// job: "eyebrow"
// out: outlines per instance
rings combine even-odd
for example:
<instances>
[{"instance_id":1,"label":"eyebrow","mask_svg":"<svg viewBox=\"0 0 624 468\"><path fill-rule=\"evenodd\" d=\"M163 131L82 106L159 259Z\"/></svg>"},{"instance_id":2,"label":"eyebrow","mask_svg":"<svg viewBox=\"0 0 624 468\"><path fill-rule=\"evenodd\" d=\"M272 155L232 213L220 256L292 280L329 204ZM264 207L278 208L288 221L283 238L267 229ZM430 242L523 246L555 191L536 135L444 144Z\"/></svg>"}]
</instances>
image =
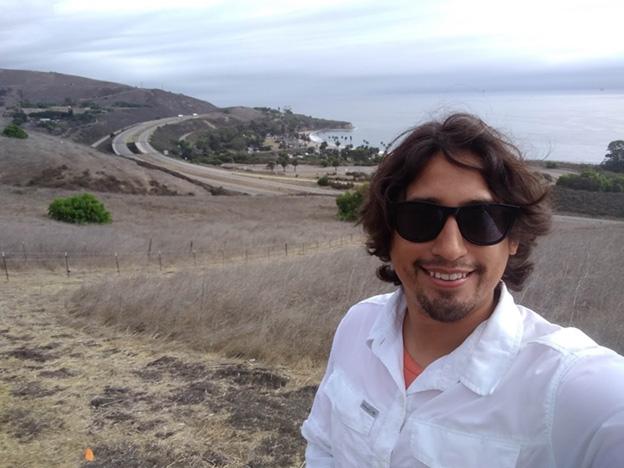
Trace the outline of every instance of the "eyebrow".
<instances>
[{"instance_id":1,"label":"eyebrow","mask_svg":"<svg viewBox=\"0 0 624 468\"><path fill-rule=\"evenodd\" d=\"M467 206L474 205L489 204L496 203L496 201L492 199L484 198L476 198L464 202L457 206ZM412 198L406 199L406 201L411 201L432 203L440 205L446 206L441 200L435 197L416 197Z\"/></svg>"}]
</instances>

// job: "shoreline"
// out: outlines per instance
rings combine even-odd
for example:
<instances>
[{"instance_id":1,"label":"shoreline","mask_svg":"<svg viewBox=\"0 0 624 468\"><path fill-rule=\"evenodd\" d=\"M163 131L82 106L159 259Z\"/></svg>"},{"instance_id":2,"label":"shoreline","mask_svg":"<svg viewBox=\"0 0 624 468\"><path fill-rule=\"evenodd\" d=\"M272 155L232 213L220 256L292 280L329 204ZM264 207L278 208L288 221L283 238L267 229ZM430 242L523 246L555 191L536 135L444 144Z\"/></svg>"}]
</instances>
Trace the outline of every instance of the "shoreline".
<instances>
[{"instance_id":1,"label":"shoreline","mask_svg":"<svg viewBox=\"0 0 624 468\"><path fill-rule=\"evenodd\" d=\"M326 140L317 135L321 133L335 132L339 132L348 133L354 131L356 128L351 123L349 128L325 128L308 132L306 132L311 142L317 145L319 145L325 141L329 146L335 146L330 140Z\"/></svg>"}]
</instances>

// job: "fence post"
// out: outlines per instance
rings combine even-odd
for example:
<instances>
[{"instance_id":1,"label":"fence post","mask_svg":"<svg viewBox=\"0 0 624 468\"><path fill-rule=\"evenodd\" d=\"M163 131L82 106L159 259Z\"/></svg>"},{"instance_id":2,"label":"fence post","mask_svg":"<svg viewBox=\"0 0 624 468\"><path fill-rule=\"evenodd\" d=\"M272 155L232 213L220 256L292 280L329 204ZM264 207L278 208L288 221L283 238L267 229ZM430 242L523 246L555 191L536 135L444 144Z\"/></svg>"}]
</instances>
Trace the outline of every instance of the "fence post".
<instances>
[{"instance_id":1,"label":"fence post","mask_svg":"<svg viewBox=\"0 0 624 468\"><path fill-rule=\"evenodd\" d=\"M193 240L191 240L190 243L190 247L189 252L192 253L193 253Z\"/></svg>"},{"instance_id":2,"label":"fence post","mask_svg":"<svg viewBox=\"0 0 624 468\"><path fill-rule=\"evenodd\" d=\"M147 256L149 260L151 258L152 242L152 238L149 239L149 240Z\"/></svg>"},{"instance_id":3,"label":"fence post","mask_svg":"<svg viewBox=\"0 0 624 468\"><path fill-rule=\"evenodd\" d=\"M288 256L288 245L289 244L285 243L285 256Z\"/></svg>"},{"instance_id":4,"label":"fence post","mask_svg":"<svg viewBox=\"0 0 624 468\"><path fill-rule=\"evenodd\" d=\"M158 255L159 267L160 271L162 271L162 258L161 251L158 251Z\"/></svg>"},{"instance_id":5,"label":"fence post","mask_svg":"<svg viewBox=\"0 0 624 468\"><path fill-rule=\"evenodd\" d=\"M64 253L65 260L66 272L68 278L70 275L69 259L68 254L67 252Z\"/></svg>"},{"instance_id":6,"label":"fence post","mask_svg":"<svg viewBox=\"0 0 624 468\"><path fill-rule=\"evenodd\" d=\"M115 256L116 268L118 274L120 273L120 269L118 257L118 253L116 251L114 255Z\"/></svg>"},{"instance_id":7,"label":"fence post","mask_svg":"<svg viewBox=\"0 0 624 468\"><path fill-rule=\"evenodd\" d=\"M5 273L7 282L8 280L9 282L9 277L8 270L6 262L5 254L6 253L2 252L2 258L3 266Z\"/></svg>"},{"instance_id":8,"label":"fence post","mask_svg":"<svg viewBox=\"0 0 624 468\"><path fill-rule=\"evenodd\" d=\"M21 243L22 247L23 256L25 263L27 260L27 256L25 247L25 243L23 242Z\"/></svg>"}]
</instances>

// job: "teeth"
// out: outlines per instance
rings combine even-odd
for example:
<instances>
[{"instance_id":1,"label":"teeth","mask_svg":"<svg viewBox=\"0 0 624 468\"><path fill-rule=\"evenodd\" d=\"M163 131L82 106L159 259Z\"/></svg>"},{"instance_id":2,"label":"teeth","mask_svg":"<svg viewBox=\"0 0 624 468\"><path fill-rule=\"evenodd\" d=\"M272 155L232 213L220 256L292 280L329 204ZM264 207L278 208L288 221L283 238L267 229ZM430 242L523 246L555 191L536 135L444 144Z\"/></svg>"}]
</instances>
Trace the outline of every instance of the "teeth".
<instances>
[{"instance_id":1,"label":"teeth","mask_svg":"<svg viewBox=\"0 0 624 468\"><path fill-rule=\"evenodd\" d=\"M448 274L437 272L428 271L429 275L437 279L441 279L447 281L453 281L461 279L466 278L468 274L466 273L456 273Z\"/></svg>"}]
</instances>

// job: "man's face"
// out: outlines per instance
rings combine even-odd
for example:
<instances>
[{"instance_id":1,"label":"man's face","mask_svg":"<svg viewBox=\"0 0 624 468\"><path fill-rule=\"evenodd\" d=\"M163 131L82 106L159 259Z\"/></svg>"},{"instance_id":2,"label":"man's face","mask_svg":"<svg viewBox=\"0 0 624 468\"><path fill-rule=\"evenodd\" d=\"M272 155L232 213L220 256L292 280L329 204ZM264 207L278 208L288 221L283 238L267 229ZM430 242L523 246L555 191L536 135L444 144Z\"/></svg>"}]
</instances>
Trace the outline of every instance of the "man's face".
<instances>
[{"instance_id":1,"label":"man's face","mask_svg":"<svg viewBox=\"0 0 624 468\"><path fill-rule=\"evenodd\" d=\"M440 322L455 322L475 313L486 319L493 307L494 291L504 272L509 256L516 253L517 243L506 238L499 243L491 246L478 246L463 239L454 216L450 216L438 236L432 241L416 243L405 240L395 232L393 236L390 254L392 265L402 283L409 308ZM407 186L405 199L431 202L447 206L460 206L476 202L496 202L480 173L451 164L442 154L435 155L418 177ZM458 155L473 165L478 162L471 153L465 152ZM460 273L462 278L449 280L449 275L455 279Z\"/></svg>"}]
</instances>

